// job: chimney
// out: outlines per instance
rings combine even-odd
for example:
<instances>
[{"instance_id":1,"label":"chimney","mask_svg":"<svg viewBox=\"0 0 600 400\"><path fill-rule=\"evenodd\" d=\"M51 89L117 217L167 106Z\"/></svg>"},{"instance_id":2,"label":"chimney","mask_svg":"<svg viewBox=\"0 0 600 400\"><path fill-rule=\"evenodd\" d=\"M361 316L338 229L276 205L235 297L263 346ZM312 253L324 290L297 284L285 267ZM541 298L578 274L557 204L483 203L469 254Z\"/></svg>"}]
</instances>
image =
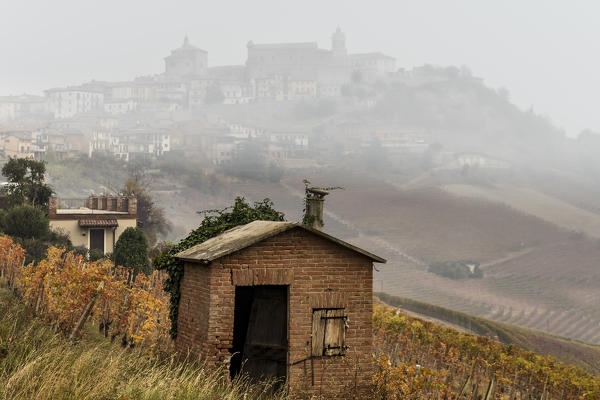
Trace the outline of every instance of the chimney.
<instances>
[{"instance_id":1,"label":"chimney","mask_svg":"<svg viewBox=\"0 0 600 400\"><path fill-rule=\"evenodd\" d=\"M135 197L129 197L127 203L127 210L130 215L138 217L137 216L137 198Z\"/></svg>"},{"instance_id":2,"label":"chimney","mask_svg":"<svg viewBox=\"0 0 600 400\"><path fill-rule=\"evenodd\" d=\"M127 205L125 200L126 198L122 196L118 196L117 198L117 202L116 211L121 212L128 212Z\"/></svg>"},{"instance_id":3,"label":"chimney","mask_svg":"<svg viewBox=\"0 0 600 400\"><path fill-rule=\"evenodd\" d=\"M58 199L55 197L51 197L49 198L48 207L48 217L51 219L57 215L57 211Z\"/></svg>"},{"instance_id":4,"label":"chimney","mask_svg":"<svg viewBox=\"0 0 600 400\"><path fill-rule=\"evenodd\" d=\"M306 187L306 200L305 198L306 206L305 213L303 221L303 224L317 230L322 230L323 224L323 215L324 197L329 194L329 192L315 187Z\"/></svg>"}]
</instances>

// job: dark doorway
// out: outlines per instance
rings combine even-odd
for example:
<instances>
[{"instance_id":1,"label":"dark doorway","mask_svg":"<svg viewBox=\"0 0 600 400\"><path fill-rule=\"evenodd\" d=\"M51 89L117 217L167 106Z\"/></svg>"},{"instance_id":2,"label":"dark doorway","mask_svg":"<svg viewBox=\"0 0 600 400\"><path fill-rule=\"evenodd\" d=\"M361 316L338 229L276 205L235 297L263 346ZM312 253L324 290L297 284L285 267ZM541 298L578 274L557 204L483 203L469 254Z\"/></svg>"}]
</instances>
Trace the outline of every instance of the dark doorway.
<instances>
[{"instance_id":1,"label":"dark doorway","mask_svg":"<svg viewBox=\"0 0 600 400\"><path fill-rule=\"evenodd\" d=\"M247 374L252 381L276 379L282 382L286 379L288 346L287 339L287 318L288 286L237 286L235 293L234 332L230 372L232 378L242 372Z\"/></svg>"},{"instance_id":2,"label":"dark doorway","mask_svg":"<svg viewBox=\"0 0 600 400\"><path fill-rule=\"evenodd\" d=\"M94 249L100 250L104 253L104 238L105 234L104 229L90 229L90 250L96 250Z\"/></svg>"}]
</instances>

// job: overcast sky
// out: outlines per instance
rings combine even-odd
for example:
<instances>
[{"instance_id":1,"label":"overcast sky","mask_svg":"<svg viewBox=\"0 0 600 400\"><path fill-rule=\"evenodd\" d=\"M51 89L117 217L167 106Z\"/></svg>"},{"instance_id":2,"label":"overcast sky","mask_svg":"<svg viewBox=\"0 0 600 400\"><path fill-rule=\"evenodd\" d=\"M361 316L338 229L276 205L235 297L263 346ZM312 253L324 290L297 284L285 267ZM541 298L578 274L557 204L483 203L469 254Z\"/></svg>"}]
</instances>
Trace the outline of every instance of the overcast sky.
<instances>
[{"instance_id":1,"label":"overcast sky","mask_svg":"<svg viewBox=\"0 0 600 400\"><path fill-rule=\"evenodd\" d=\"M46 88L80 83L89 80L128 80L140 75L159 73L163 68L163 57L180 45L186 32L193 44L209 51L209 65L240 64L245 62L247 42L317 41L321 47L329 48L331 32L339 25L346 34L348 50L352 52L381 51L396 57L398 66L409 69L422 64L467 66L490 86L507 88L516 104L547 116L572 137L587 127L600 132L600 115L597 98L600 91L600 1L554 0L412 0L367 1L343 0L216 0L212 1L184 0L0 0L0 94L40 93Z\"/></svg>"}]
</instances>

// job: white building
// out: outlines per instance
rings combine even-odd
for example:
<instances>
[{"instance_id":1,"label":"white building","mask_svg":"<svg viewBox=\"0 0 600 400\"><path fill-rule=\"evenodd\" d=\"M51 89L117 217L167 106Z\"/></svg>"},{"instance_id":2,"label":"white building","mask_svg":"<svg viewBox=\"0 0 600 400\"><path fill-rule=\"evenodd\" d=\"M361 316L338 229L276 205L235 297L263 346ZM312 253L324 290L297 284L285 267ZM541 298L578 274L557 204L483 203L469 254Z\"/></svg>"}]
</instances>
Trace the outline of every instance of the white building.
<instances>
[{"instance_id":1,"label":"white building","mask_svg":"<svg viewBox=\"0 0 600 400\"><path fill-rule=\"evenodd\" d=\"M78 86L79 87L58 88L47 90L46 94L49 100L51 109L55 118L60 119L70 118L78 114L85 113L96 110L103 110L104 100L104 93L99 90Z\"/></svg>"},{"instance_id":2,"label":"white building","mask_svg":"<svg viewBox=\"0 0 600 400\"><path fill-rule=\"evenodd\" d=\"M104 102L104 111L109 114L114 115L122 115L130 113L136 110L138 103L135 101L130 99L128 100L110 100Z\"/></svg>"},{"instance_id":3,"label":"white building","mask_svg":"<svg viewBox=\"0 0 600 400\"><path fill-rule=\"evenodd\" d=\"M90 158L94 153L101 153L110 154L126 161L143 158L154 158L159 157L171 150L170 141L170 134L163 132L149 131L141 129L114 133L99 131L93 132L89 147L89 154Z\"/></svg>"},{"instance_id":4,"label":"white building","mask_svg":"<svg viewBox=\"0 0 600 400\"><path fill-rule=\"evenodd\" d=\"M360 72L362 80L370 81L379 77L395 72L396 68L396 62L394 58L378 52L371 53L364 53L350 54L348 57L348 62L352 71Z\"/></svg>"},{"instance_id":5,"label":"white building","mask_svg":"<svg viewBox=\"0 0 600 400\"><path fill-rule=\"evenodd\" d=\"M48 114L48 102L44 97L24 94L25 95L13 96L4 96L0 97L0 122L14 121L15 120L26 117L41 116Z\"/></svg>"}]
</instances>

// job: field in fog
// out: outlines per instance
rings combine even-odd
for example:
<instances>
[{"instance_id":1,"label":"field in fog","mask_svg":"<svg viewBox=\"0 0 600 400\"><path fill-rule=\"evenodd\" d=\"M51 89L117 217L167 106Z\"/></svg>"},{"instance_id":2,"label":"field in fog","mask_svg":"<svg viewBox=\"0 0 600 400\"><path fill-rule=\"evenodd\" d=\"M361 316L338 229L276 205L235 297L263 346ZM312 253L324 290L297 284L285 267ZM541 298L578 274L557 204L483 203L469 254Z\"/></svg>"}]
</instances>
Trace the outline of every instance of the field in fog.
<instances>
[{"instance_id":1,"label":"field in fog","mask_svg":"<svg viewBox=\"0 0 600 400\"><path fill-rule=\"evenodd\" d=\"M590 214L589 222L600 216L550 196L527 189L512 189L513 193L502 200L455 193L456 188L473 187L470 193L495 192L490 187L454 185L450 191L431 185L404 190L380 177L362 173L349 174L337 169L291 173L279 183L227 180L218 196L188 188L175 192L156 192L158 201L165 206L172 221L184 231L191 229L199 223L201 216L191 217L198 210L222 207L238 194L254 200L269 196L290 220L299 220L302 209L302 177L319 175L316 183L345 186L345 190L334 191L325 202L325 230L386 257L390 261L379 267L375 277L375 290L423 301L500 321L512 323L594 343L600 343L600 314L596 306L600 300L600 294L596 289L600 283L597 261L600 257L600 244L596 238L581 233L583 226L577 216ZM427 266L431 261L472 259L480 263L484 272L484 279L455 281L427 272ZM181 193L176 202L171 202L175 193Z\"/></svg>"}]
</instances>

